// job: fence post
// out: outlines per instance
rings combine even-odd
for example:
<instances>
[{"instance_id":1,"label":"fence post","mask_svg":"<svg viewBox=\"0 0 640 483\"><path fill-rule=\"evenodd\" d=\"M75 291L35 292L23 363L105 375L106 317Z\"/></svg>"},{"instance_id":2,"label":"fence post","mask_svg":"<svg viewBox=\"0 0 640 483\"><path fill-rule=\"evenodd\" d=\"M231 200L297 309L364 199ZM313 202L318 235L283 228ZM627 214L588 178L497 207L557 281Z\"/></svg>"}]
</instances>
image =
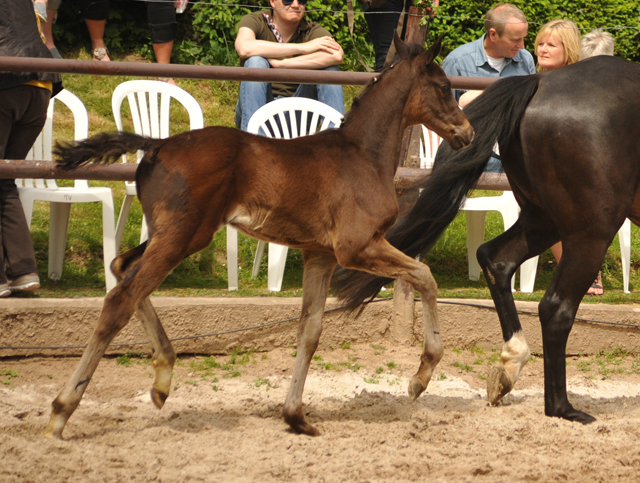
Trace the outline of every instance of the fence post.
<instances>
[{"instance_id":1,"label":"fence post","mask_svg":"<svg viewBox=\"0 0 640 483\"><path fill-rule=\"evenodd\" d=\"M414 288L411 284L396 278L394 285L394 323L391 331L393 338L399 342L408 343L412 342L412 333L415 311ZM420 168L419 149L421 126L412 126L404 133L403 146L400 165L406 168ZM425 10L412 6L409 9L405 39L409 43L415 43L424 45L427 31L427 25L420 26L420 21L425 14ZM411 190L401 194L398 198L400 213L399 217L403 216L415 202L418 196L418 190Z\"/></svg>"}]
</instances>

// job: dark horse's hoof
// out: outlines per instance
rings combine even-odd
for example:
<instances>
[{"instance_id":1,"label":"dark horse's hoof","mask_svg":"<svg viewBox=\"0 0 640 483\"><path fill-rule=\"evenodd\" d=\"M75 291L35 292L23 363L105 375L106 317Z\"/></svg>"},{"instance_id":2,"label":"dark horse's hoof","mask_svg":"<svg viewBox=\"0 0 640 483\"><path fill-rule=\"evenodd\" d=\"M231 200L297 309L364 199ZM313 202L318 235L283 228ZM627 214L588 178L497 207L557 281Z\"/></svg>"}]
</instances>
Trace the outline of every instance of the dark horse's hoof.
<instances>
[{"instance_id":1,"label":"dark horse's hoof","mask_svg":"<svg viewBox=\"0 0 640 483\"><path fill-rule=\"evenodd\" d=\"M551 414L547 413L548 416L555 417L559 417L566 420L574 422L578 422L585 425L596 421L596 418L584 412L571 408L570 410L563 413L555 414Z\"/></svg>"}]
</instances>

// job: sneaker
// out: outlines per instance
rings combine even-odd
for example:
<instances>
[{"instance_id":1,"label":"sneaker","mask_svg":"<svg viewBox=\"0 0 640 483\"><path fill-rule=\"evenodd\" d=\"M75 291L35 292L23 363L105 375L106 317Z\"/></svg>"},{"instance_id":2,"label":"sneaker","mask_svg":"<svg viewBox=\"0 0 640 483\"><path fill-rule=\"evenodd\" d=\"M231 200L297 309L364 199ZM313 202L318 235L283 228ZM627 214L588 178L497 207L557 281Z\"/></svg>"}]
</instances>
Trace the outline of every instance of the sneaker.
<instances>
[{"instance_id":1,"label":"sneaker","mask_svg":"<svg viewBox=\"0 0 640 483\"><path fill-rule=\"evenodd\" d=\"M14 280L9 282L9 287L11 292L14 293L33 291L37 290L40 286L40 281L38 275L35 273L31 273L20 276Z\"/></svg>"},{"instance_id":2,"label":"sneaker","mask_svg":"<svg viewBox=\"0 0 640 483\"><path fill-rule=\"evenodd\" d=\"M8 283L3 283L5 284L0 284L0 298L5 298L11 295L11 291Z\"/></svg>"}]
</instances>

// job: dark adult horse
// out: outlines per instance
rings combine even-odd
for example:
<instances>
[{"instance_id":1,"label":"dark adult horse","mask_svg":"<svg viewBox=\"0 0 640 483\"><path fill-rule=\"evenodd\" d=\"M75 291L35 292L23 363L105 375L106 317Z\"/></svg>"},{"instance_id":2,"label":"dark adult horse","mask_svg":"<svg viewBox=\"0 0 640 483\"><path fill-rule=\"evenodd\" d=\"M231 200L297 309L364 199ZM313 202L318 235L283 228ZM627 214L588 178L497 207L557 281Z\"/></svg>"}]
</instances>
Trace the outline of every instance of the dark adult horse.
<instances>
[{"instance_id":1,"label":"dark adult horse","mask_svg":"<svg viewBox=\"0 0 640 483\"><path fill-rule=\"evenodd\" d=\"M434 170L417 203L404 222L390 230L387 237L391 244L413 257L429 250L456 215L463 200L480 177L497 138L505 172L522 211L518 220L508 231L478 248L477 257L483 270L498 313L503 333L502 368L492 371L488 379L489 402L495 403L511 390L530 354L518 317L510 286L511 277L524 261L539 254L557 242L562 241L563 255L539 307L544 353L546 414L584 423L594 421L593 417L572 407L566 394L565 348L578 306L601 266L608 248L626 216L639 225L640 214L640 65L617 58L600 56L546 73L505 79L495 83L464 111L477 134L469 148L455 153L445 146L438 154ZM357 273L336 274L341 297L355 308L391 280Z\"/></svg>"},{"instance_id":2,"label":"dark adult horse","mask_svg":"<svg viewBox=\"0 0 640 483\"><path fill-rule=\"evenodd\" d=\"M149 139L128 133L98 135L74 146L58 147L59 164L70 169L95 158L103 162L113 161L125 153L143 149L146 153L136 173L137 192L149 225L149 241L115 259L111 267L120 283L107 295L97 327L74 374L52 404L52 414L45 436L60 437L67 421L78 404L107 346L135 313L142 322L153 348L154 383L151 393L155 405L161 409L169 393L175 354L148 297L174 267L187 257L209 245L215 232L227 223L255 238L303 249L304 266L303 299L295 368L283 411L284 420L297 432L316 436L317 430L306 422L302 407L302 394L310 361L318 343L329 283L336 264L409 281L420 291L424 304L425 334L431 343L415 378L425 385L442 353L436 314L436 285L428 268L390 246L383 236L395 221L398 211L394 183L404 129L415 124L426 124L458 149L469 144L474 133L452 96L449 80L433 60L440 50L441 38L429 50L395 40L400 61L373 81L354 104L340 128L293 140L278 140L252 135L233 128L214 127L183 133L164 140Z\"/></svg>"}]
</instances>

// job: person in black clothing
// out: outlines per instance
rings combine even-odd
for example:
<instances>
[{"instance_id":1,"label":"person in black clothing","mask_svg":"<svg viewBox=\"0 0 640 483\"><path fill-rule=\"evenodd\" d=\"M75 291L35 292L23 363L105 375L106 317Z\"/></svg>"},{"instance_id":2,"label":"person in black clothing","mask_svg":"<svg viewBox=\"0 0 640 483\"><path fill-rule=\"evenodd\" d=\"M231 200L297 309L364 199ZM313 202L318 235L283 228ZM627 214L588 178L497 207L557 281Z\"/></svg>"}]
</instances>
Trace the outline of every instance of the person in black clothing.
<instances>
[{"instance_id":1,"label":"person in black clothing","mask_svg":"<svg viewBox=\"0 0 640 483\"><path fill-rule=\"evenodd\" d=\"M0 159L24 159L43 127L50 98L62 89L59 74L27 72L0 72ZM14 179L0 179L0 285L0 297L6 297L13 293L35 290L40 286L32 241ZM0 56L52 58L41 36L31 0L13 0L9 2L0 2Z\"/></svg>"}]
</instances>

